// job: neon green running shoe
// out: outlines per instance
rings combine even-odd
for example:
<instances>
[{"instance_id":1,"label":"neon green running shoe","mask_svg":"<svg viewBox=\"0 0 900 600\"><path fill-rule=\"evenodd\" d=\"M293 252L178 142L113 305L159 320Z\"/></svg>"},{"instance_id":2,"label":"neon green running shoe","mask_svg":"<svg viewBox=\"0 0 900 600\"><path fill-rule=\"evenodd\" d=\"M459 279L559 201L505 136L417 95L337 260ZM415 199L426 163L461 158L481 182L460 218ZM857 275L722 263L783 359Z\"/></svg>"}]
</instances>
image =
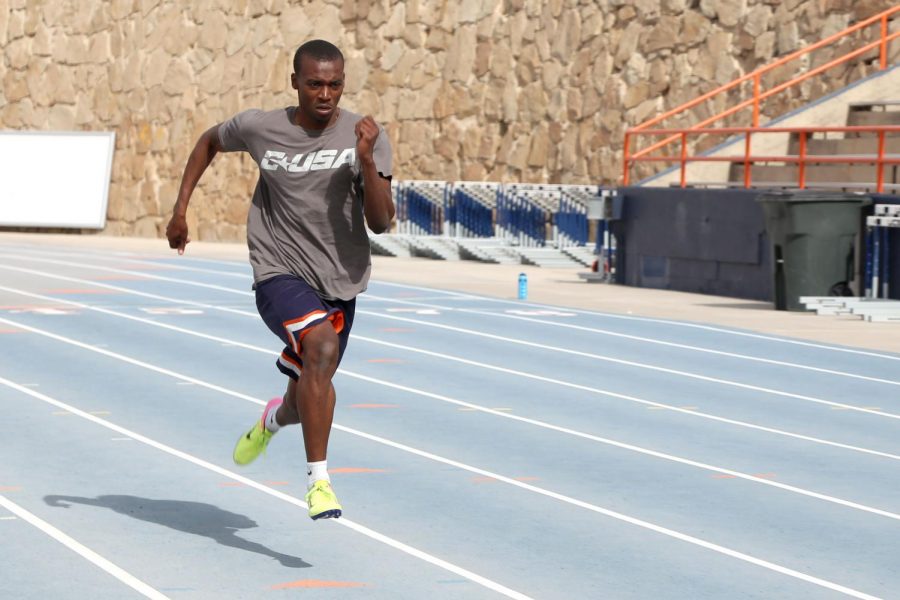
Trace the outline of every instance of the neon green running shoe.
<instances>
[{"instance_id":1,"label":"neon green running shoe","mask_svg":"<svg viewBox=\"0 0 900 600\"><path fill-rule=\"evenodd\" d=\"M339 518L342 513L342 507L338 502L335 494L327 480L317 480L305 496L305 499L309 507L309 515L311 519L316 520L326 518Z\"/></svg>"},{"instance_id":2,"label":"neon green running shoe","mask_svg":"<svg viewBox=\"0 0 900 600\"><path fill-rule=\"evenodd\" d=\"M274 434L266 429L264 423L271 409L276 409L282 403L282 398L276 398L269 401L260 420L257 421L246 434L242 435L238 440L233 451L233 459L236 464L241 465L247 465L254 461L260 454L264 452L269 442Z\"/></svg>"}]
</instances>

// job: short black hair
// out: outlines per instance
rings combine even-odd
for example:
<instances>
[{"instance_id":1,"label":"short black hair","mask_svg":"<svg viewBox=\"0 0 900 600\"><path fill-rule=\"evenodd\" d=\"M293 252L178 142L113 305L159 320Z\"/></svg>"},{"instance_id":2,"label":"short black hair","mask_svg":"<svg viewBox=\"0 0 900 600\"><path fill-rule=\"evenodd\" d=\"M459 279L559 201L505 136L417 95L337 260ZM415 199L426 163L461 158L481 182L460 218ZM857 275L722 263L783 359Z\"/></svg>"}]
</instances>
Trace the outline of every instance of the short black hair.
<instances>
[{"instance_id":1,"label":"short black hair","mask_svg":"<svg viewBox=\"0 0 900 600\"><path fill-rule=\"evenodd\" d=\"M298 48L294 56L293 63L294 72L299 74L301 67L301 61L304 56L320 61L344 61L344 57L341 51L333 44L324 40L317 39L306 42Z\"/></svg>"}]
</instances>

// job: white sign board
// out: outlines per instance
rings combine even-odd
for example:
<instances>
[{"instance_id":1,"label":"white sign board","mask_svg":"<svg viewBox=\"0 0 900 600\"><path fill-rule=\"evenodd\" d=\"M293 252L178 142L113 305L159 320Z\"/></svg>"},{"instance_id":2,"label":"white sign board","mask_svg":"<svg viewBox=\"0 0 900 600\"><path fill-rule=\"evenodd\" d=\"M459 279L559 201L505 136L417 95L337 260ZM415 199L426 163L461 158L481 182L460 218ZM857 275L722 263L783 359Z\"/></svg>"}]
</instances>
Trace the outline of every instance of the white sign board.
<instances>
[{"instance_id":1,"label":"white sign board","mask_svg":"<svg viewBox=\"0 0 900 600\"><path fill-rule=\"evenodd\" d=\"M115 141L115 132L35 132L0 131L0 226L31 227L89 228L102 229L105 225L110 178Z\"/></svg>"}]
</instances>

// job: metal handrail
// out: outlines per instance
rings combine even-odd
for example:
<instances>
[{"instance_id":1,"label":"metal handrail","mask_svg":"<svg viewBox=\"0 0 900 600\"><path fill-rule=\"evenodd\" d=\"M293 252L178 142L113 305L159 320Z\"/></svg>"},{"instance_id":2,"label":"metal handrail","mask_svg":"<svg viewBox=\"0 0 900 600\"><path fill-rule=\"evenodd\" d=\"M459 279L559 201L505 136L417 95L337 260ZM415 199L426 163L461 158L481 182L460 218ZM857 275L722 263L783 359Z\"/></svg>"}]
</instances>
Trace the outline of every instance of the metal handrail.
<instances>
[{"instance_id":1,"label":"metal handrail","mask_svg":"<svg viewBox=\"0 0 900 600\"><path fill-rule=\"evenodd\" d=\"M876 164L876 188L879 193L884 191L884 165L900 165L900 154L885 154L885 139L887 134L900 134L900 126L782 127L731 127L698 129L694 128L667 128L645 129L640 132L644 135L655 136L661 135L672 136L681 139L679 156L649 156L631 157L628 165L638 162L677 162L680 166L680 187L687 187L686 176L687 164L693 162L721 162L742 163L745 167L745 187L750 187L752 180L752 165L759 162L781 162L798 164L798 188L806 189L806 167L810 164ZM815 133L877 133L877 152L873 154L809 155L806 150L809 136ZM688 136L717 135L744 135L746 139L743 155L720 156L692 155L688 154ZM779 133L797 134L799 138L799 155L750 155L750 139L753 134L774 134Z\"/></svg>"},{"instance_id":2,"label":"metal handrail","mask_svg":"<svg viewBox=\"0 0 900 600\"><path fill-rule=\"evenodd\" d=\"M880 69L887 69L887 51L888 43L900 37L900 31L888 35L888 21L890 16L900 12L900 6L895 6L802 49L796 51L754 71L730 82L626 131L624 142L624 164L623 183L628 186L630 166L636 160L678 139L677 135L655 143L649 147L631 154L631 137L648 132L650 127L673 116L684 112L720 94L728 91L748 81L753 81L753 94L751 98L742 101L736 105L702 121L689 129L700 129L753 105L752 126L759 127L760 102L844 62L878 48L880 57ZM763 75L794 60L837 41L880 21L880 32L879 39L830 61L829 62L764 92L760 91L761 79Z\"/></svg>"}]
</instances>

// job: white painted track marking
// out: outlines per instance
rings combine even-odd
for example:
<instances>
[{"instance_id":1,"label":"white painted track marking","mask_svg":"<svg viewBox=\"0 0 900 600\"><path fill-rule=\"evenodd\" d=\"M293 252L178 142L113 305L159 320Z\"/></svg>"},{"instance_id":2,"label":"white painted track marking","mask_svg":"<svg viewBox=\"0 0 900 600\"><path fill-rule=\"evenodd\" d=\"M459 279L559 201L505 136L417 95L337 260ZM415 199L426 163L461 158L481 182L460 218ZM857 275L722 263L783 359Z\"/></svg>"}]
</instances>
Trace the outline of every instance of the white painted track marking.
<instances>
[{"instance_id":1,"label":"white painted track marking","mask_svg":"<svg viewBox=\"0 0 900 600\"><path fill-rule=\"evenodd\" d=\"M429 327L453 331L459 333L563 353L644 369L746 389L809 402L818 403L853 411L863 412L894 419L900 419L900 415L864 407L856 406L749 384L663 367L553 346L452 326L395 316L372 311L357 310L357 314L364 314L381 318L403 321ZM69 263L76 266L133 275L141 275L147 278L248 296L253 296L253 292L246 292L232 288L125 270ZM33 259L45 262L66 264L68 262L45 259ZM29 271L30 270L0 265L0 268ZM447 310L453 310L446 307L437 307ZM364 339L359 336L354 336L358 339Z\"/></svg>"},{"instance_id":2,"label":"white painted track marking","mask_svg":"<svg viewBox=\"0 0 900 600\"><path fill-rule=\"evenodd\" d=\"M166 596L68 535L2 495L0 495L0 505L90 562L144 596L156 600L169 600ZM13 383L10 387L31 395L38 393ZM8 386L12 383L0 378L0 383Z\"/></svg>"},{"instance_id":3,"label":"white painted track marking","mask_svg":"<svg viewBox=\"0 0 900 600\"><path fill-rule=\"evenodd\" d=\"M306 511L309 507L303 500L283 493L214 464L164 444L103 419L63 402L21 386L0 376L0 384L67 411L77 416L173 456L238 482L298 507ZM341 525L417 558L460 576L507 597L519 600L530 600L529 597L482 576L377 532L353 521L342 518L328 521Z\"/></svg>"},{"instance_id":4,"label":"white painted track marking","mask_svg":"<svg viewBox=\"0 0 900 600\"><path fill-rule=\"evenodd\" d=\"M724 334L758 339L780 343L796 345L829 351L847 353L895 361L900 361L900 355L893 355L799 340L772 336L701 324L657 318L609 313L566 307L567 311L579 314L621 320L656 323L710 331ZM559 306L510 300L454 291L379 280L375 278L374 283L386 286L441 294L455 299L478 300L518 307L527 307L558 310ZM187 257L186 260L225 265L240 264L244 263L211 260L198 257ZM38 258L30 255L0 255L5 257L56 263L64 262ZM214 270L201 270L208 273L215 274L231 275L231 273ZM98 255L79 253L75 255L91 258L106 258ZM73 263L63 263L79 266L103 269L103 267ZM150 261L140 261L167 267L171 264ZM59 255L59 252L40 251L44 254ZM73 256L72 252L66 252L64 256ZM454 310L454 307L442 307L446 310ZM395 302L402 301L398 299L390 299Z\"/></svg>"},{"instance_id":5,"label":"white painted track marking","mask_svg":"<svg viewBox=\"0 0 900 600\"><path fill-rule=\"evenodd\" d=\"M173 255L171 259L187 262L197 262L234 267L241 270L221 270L178 265L171 262L163 262L164 259L152 257L148 258L145 254L129 252L114 252L101 254L82 250L73 251L48 250L44 247L33 246L29 247L18 246L12 247L0 245L0 247L8 251L17 253L26 252L30 256L61 256L66 258L79 257L85 259L119 263L128 262L175 270L188 270L216 275L222 275L232 277L240 277L248 281L252 280L252 270L249 264L249 254L243 261L224 261L200 258L193 256L179 256Z\"/></svg>"},{"instance_id":6,"label":"white painted track marking","mask_svg":"<svg viewBox=\"0 0 900 600\"><path fill-rule=\"evenodd\" d=\"M900 415L883 411L826 400L810 396L708 376L695 373L611 357L507 337L479 331L409 318L362 310L357 310L357 314L364 314L375 317L420 325L433 328L447 330L468 335L560 353L654 371L753 391L851 410L899 420Z\"/></svg>"},{"instance_id":7,"label":"white painted track marking","mask_svg":"<svg viewBox=\"0 0 900 600\"><path fill-rule=\"evenodd\" d=\"M895 361L900 361L900 355L888 354L786 338L784 338L708 325L657 318L610 313L565 307L569 311L578 314L588 315L619 320L655 323L703 330L735 336L753 338L780 343L803 346L822 350L853 354ZM559 306L536 303L529 303L485 296L481 296L432 288L376 280L379 285L424 291L431 293L440 292L450 296L475 297L491 303L505 304L510 306L555 309L559 309Z\"/></svg>"},{"instance_id":8,"label":"white painted track marking","mask_svg":"<svg viewBox=\"0 0 900 600\"><path fill-rule=\"evenodd\" d=\"M890 385L900 386L900 381L880 378L842 371L736 353L685 344L615 332L607 330L568 323L544 320L535 318L466 308L453 308L453 312L517 320L592 333L680 349L772 365L809 371ZM366 296L376 300L394 303L411 304L415 306L427 307L431 305L411 301L394 299L371 295L367 293Z\"/></svg>"},{"instance_id":9,"label":"white painted track marking","mask_svg":"<svg viewBox=\"0 0 900 600\"><path fill-rule=\"evenodd\" d=\"M552 430L565 433L634 452L673 462L738 478L857 510L900 521L900 514L887 511L813 491L728 469L589 434L514 415L459 401L453 403ZM235 346L271 355L278 355L279 353L245 343L233 342L222 338L148 320L101 309L93 309L105 313L161 327L178 332L219 342L227 342ZM59 335L2 318L0 323L5 323L19 327L25 330L115 358L140 366L147 364L140 361ZM226 389L152 365L153 370L184 380L188 380L208 388L220 391ZM387 382L352 373L339 368L338 373L380 384L386 384ZM449 399L415 390L421 395L437 399ZM350 430L334 422L333 428L345 431ZM264 404L261 400L253 399L255 403ZM86 308L92 309L89 305L82 305Z\"/></svg>"},{"instance_id":10,"label":"white painted track marking","mask_svg":"<svg viewBox=\"0 0 900 600\"><path fill-rule=\"evenodd\" d=\"M397 320L434 328L442 329L495 340L580 356L597 360L660 372L725 385L836 407L851 411L857 411L894 419L900 419L900 415L876 409L846 404L769 388L662 367L552 346L441 324L395 316L371 311L357 310L357 314L365 314L381 318ZM163 277L149 276L148 277L187 285L212 288L234 294L253 295L249 292L244 292L230 288ZM5 269L24 272L62 279L65 277L33 270L0 265L0 269ZM215 308L209 305L180 300L180 303ZM127 288L98 284L104 287L128 292ZM139 294L149 297L162 299L161 295ZM246 311L222 308L230 312L241 313ZM370 341L366 337L354 336L356 340ZM86 267L109 271L104 267ZM91 280L80 280L84 283L92 284ZM168 301L179 303L175 299L167 298ZM130 274L136 274L130 271L121 271ZM56 298L52 300L59 302Z\"/></svg>"},{"instance_id":11,"label":"white painted track marking","mask_svg":"<svg viewBox=\"0 0 900 600\"><path fill-rule=\"evenodd\" d=\"M778 573L857 598L874 600L878 598L854 589L791 569L738 551L632 517L485 470L477 468L374 436L348 429L350 433L445 464L497 480L513 486L583 508L617 520L713 551ZM0 383L35 398L69 411L80 417L132 438L140 442L246 485L306 510L305 502L213 464L119 426L69 405L0 377ZM348 527L426 561L462 576L511 598L527 599L526 596L464 569L382 535L342 517L332 522Z\"/></svg>"},{"instance_id":12,"label":"white painted track marking","mask_svg":"<svg viewBox=\"0 0 900 600\"><path fill-rule=\"evenodd\" d=\"M421 299L398 299L375 295L367 292L364 296L373 300L426 308L481 315L497 318L513 319L592 333L681 349L785 367L886 384L900 386L900 381L885 379L807 365L730 352L627 334L601 329L516 315L479 310L428 304ZM172 265L165 263L166 267L171 269L227 276L234 276L237 274L221 271L183 266ZM130 259L130 262L157 266L162 263L150 261ZM460 296L467 300L480 298L471 296ZM245 280L247 276L237 275ZM438 301L442 298L434 298Z\"/></svg>"},{"instance_id":13,"label":"white painted track marking","mask_svg":"<svg viewBox=\"0 0 900 600\"><path fill-rule=\"evenodd\" d=\"M711 420L843 449L899 460L900 456L894 454L841 443L787 431L723 417L618 393L497 366L449 355L361 336L355 334L353 339L435 357L477 367L589 392L657 408L662 408L685 415ZM123 292L128 294L181 304L186 304L248 317L255 319L260 319L257 313L191 301L176 299L115 286L35 271L30 272L48 277L88 284ZM173 326L67 300L53 299L56 301L145 323L164 328L172 328ZM48 297L12 288L0 286L1 290L41 299ZM214 337L213 340L232 346L239 347L243 344L230 340L222 342L222 338ZM344 370L339 371L352 377L357 375ZM496 413L482 407L476 407L484 412ZM429 395L427 391L414 391L413 393ZM518 418L511 415L495 413L508 418ZM253 350L269 351L251 346ZM379 382L383 385L394 386L387 382ZM193 335L203 336L193 331ZM435 394L430 397L439 398Z\"/></svg>"},{"instance_id":14,"label":"white painted track marking","mask_svg":"<svg viewBox=\"0 0 900 600\"><path fill-rule=\"evenodd\" d=\"M250 291L238 290L234 288L163 276L144 271L137 271L92 265L68 261L0 254L0 258L6 258L21 259L64 266L72 266L107 272L133 276L138 276L144 279L160 281L164 281L219 291L251 297L256 295Z\"/></svg>"}]
</instances>

